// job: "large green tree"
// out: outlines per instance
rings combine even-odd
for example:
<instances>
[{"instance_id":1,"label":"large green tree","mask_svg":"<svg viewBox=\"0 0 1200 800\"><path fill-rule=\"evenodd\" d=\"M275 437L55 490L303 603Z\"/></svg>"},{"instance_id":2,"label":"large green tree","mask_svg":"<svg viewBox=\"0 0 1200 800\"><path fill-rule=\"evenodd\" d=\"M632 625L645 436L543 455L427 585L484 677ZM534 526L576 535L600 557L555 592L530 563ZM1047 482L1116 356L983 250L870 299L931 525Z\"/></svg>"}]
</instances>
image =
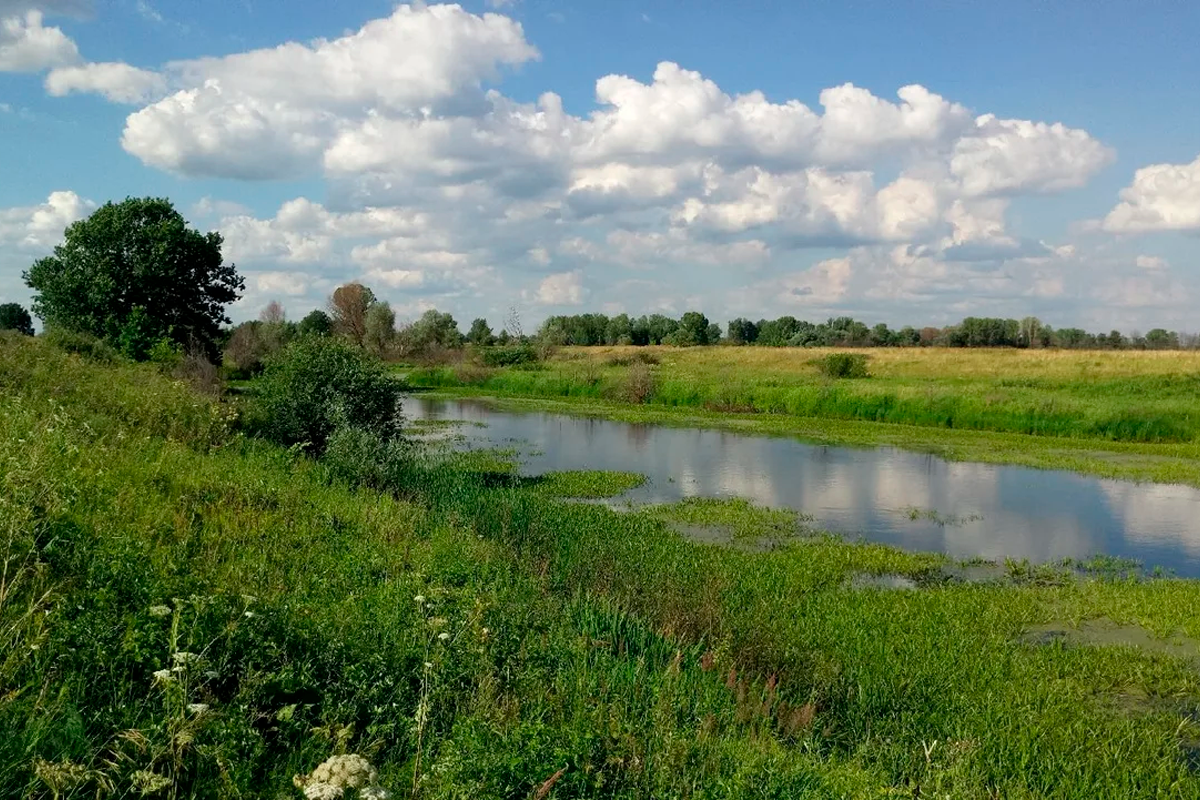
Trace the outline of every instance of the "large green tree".
<instances>
[{"instance_id":1,"label":"large green tree","mask_svg":"<svg viewBox=\"0 0 1200 800\"><path fill-rule=\"evenodd\" d=\"M495 337L485 318L478 318L473 321L466 338L468 341L477 346L488 346L494 343Z\"/></svg>"},{"instance_id":2,"label":"large green tree","mask_svg":"<svg viewBox=\"0 0 1200 800\"><path fill-rule=\"evenodd\" d=\"M32 336L34 332L30 314L24 307L16 303L0 304L0 331L7 330L14 330L25 335Z\"/></svg>"},{"instance_id":3,"label":"large green tree","mask_svg":"<svg viewBox=\"0 0 1200 800\"><path fill-rule=\"evenodd\" d=\"M219 232L201 233L189 227L167 198L129 198L119 203L108 202L89 217L67 227L63 243L23 274L27 284L35 291L33 311L49 325L91 334L115 343L141 349L145 342L166 338L185 346L198 345L214 356L221 325L229 322L224 309L240 297L245 284L233 264L223 263L221 248L223 241ZM145 353L131 352L137 358Z\"/></svg>"}]
</instances>

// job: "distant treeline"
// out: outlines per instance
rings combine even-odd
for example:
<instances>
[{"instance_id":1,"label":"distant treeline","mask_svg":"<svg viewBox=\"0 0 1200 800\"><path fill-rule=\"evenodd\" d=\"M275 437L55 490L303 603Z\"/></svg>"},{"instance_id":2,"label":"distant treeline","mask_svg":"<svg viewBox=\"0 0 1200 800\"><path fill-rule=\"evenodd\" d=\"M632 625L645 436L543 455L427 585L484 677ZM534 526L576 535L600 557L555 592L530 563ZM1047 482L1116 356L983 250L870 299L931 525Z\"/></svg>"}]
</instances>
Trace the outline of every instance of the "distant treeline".
<instances>
[{"instance_id":1,"label":"distant treeline","mask_svg":"<svg viewBox=\"0 0 1200 800\"><path fill-rule=\"evenodd\" d=\"M1158 329L1127 336L1117 331L1095 334L1076 328L1055 329L1030 316L1022 320L968 317L955 326L890 329L885 323L871 327L848 316L815 323L790 316L754 321L740 317L729 322L724 330L701 312L689 311L676 318L660 314L638 316L591 313L548 317L533 335L524 333L516 310L510 312L499 333L483 318L474 319L464 335L453 315L431 308L415 321L398 323L391 306L362 284L349 283L332 292L326 310L314 310L298 322L289 321L284 308L277 302L270 303L258 318L221 331L222 360L235 376L250 376L261 370L269 357L299 335L340 335L384 360L415 359L436 362L462 358L465 345L483 349L482 360L488 366L503 366L544 358L555 346L646 345L697 346L725 344L782 347L991 347L1095 349L1197 349L1199 337ZM10 312L14 328L25 320Z\"/></svg>"},{"instance_id":2,"label":"distant treeline","mask_svg":"<svg viewBox=\"0 0 1200 800\"><path fill-rule=\"evenodd\" d=\"M724 331L700 312L687 312L678 320L659 314L632 318L625 313L611 317L597 313L549 317L542 326L538 336L556 344L580 346L661 344L682 346L724 344L784 347L1006 347L1023 348L1052 347L1078 349L1195 349L1199 343L1197 335L1185 335L1159 328L1143 334L1093 333L1077 328L1055 329L1033 317L1014 319L969 317L958 324L946 327L905 327L895 330L882 323L872 327L847 316L816 323L785 316L770 320L733 319Z\"/></svg>"}]
</instances>

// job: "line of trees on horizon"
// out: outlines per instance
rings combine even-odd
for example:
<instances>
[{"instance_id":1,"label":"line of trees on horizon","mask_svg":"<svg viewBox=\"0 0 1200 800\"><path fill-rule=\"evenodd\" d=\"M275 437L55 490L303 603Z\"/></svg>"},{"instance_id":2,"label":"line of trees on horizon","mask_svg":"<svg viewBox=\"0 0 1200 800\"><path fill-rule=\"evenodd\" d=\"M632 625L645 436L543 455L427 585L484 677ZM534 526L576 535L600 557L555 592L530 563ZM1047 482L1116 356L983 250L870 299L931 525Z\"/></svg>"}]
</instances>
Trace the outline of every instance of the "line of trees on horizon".
<instances>
[{"instance_id":1,"label":"line of trees on horizon","mask_svg":"<svg viewBox=\"0 0 1200 800\"><path fill-rule=\"evenodd\" d=\"M702 313L690 310L677 319L657 313L634 318L625 313L610 317L600 313L550 317L544 322L537 335L555 344L578 346L619 345L663 345L686 346L726 344L783 347L984 347L1094 349L1200 349L1200 336L1156 328L1145 333L1131 332L1128 336L1115 329L1107 333L1093 333L1074 327L1056 329L1033 316L1022 319L967 317L957 325L891 328L882 322L871 327L851 317L830 318L823 322L812 322L789 316L754 321L741 317L728 322L724 331Z\"/></svg>"},{"instance_id":2,"label":"line of trees on horizon","mask_svg":"<svg viewBox=\"0 0 1200 800\"><path fill-rule=\"evenodd\" d=\"M531 337L523 332L517 312L512 311L498 334L485 318L474 319L464 335L452 315L432 308L414 322L399 325L392 307L359 282L348 283L332 293L326 310L315 310L295 324L277 301L268 305L259 319L231 327L225 309L241 298L245 282L233 264L223 261L221 234L193 230L166 198L131 198L103 205L87 218L71 224L51 255L37 260L22 276L34 293L32 311L49 329L94 337L133 359L179 358L184 352L210 360L222 358L240 371L253 372L272 353L300 334L337 334L382 357L402 357L464 347L639 345L701 346L722 344L785 347L986 347L1100 349L1197 349L1200 337L1157 328L1144 333L1092 333L1079 328L1055 329L1034 317L1015 319L969 317L954 326L892 329L882 323L871 326L847 316L815 322L784 316L774 319L733 319L723 328L699 311L689 311L676 318L659 313L639 316L592 313L550 316ZM33 335L32 315L21 304L0 303L0 329Z\"/></svg>"},{"instance_id":3,"label":"line of trees on horizon","mask_svg":"<svg viewBox=\"0 0 1200 800\"><path fill-rule=\"evenodd\" d=\"M812 322L789 316L754 321L744 318L732 319L723 329L701 312L689 311L676 318L659 313L639 316L588 313L550 316L533 335L524 334L517 311L511 310L498 334L484 317L474 319L464 335L452 314L431 308L414 321L399 324L390 305L361 283L349 283L332 292L324 309L314 310L298 322L288 321L283 306L271 301L258 318L225 330L224 361L238 374L252 375L260 369L267 358L300 334L340 335L382 359L436 359L469 346L486 349L485 362L495 365L532 360L535 345L543 356L547 348L562 346L665 346L870 347L1053 348L1076 349L1197 349L1200 338L1158 328L1143 334L1091 333L1079 328L1055 329L1034 317L1015 319L970 317L953 326L892 329L884 323L871 326L847 316Z\"/></svg>"}]
</instances>

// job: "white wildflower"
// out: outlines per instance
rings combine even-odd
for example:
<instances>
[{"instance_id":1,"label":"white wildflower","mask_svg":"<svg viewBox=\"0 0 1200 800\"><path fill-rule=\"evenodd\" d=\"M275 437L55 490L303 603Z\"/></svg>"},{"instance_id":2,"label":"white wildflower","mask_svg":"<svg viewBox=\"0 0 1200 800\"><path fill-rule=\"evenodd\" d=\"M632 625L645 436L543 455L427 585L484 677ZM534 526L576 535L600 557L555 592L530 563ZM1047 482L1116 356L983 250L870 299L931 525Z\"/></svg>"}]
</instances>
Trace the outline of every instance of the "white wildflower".
<instances>
[{"instance_id":1,"label":"white wildflower","mask_svg":"<svg viewBox=\"0 0 1200 800\"><path fill-rule=\"evenodd\" d=\"M379 786L371 786L361 789L360 796L364 800L387 800L391 797L391 793L385 789Z\"/></svg>"},{"instance_id":2,"label":"white wildflower","mask_svg":"<svg viewBox=\"0 0 1200 800\"><path fill-rule=\"evenodd\" d=\"M157 681L165 683L173 679L172 669L160 669L152 673L153 678Z\"/></svg>"},{"instance_id":3,"label":"white wildflower","mask_svg":"<svg viewBox=\"0 0 1200 800\"><path fill-rule=\"evenodd\" d=\"M188 711L196 715L200 715L208 711L210 707L208 704L202 703L192 703L187 706Z\"/></svg>"},{"instance_id":4,"label":"white wildflower","mask_svg":"<svg viewBox=\"0 0 1200 800\"><path fill-rule=\"evenodd\" d=\"M310 800L335 800L343 795L343 788L332 784L320 782L315 782L307 785L304 789L304 796Z\"/></svg>"},{"instance_id":5,"label":"white wildflower","mask_svg":"<svg viewBox=\"0 0 1200 800\"><path fill-rule=\"evenodd\" d=\"M328 784L338 788L354 788L358 789L376 784L378 772L365 758L356 754L332 756L316 768L309 778L309 785L318 784Z\"/></svg>"},{"instance_id":6,"label":"white wildflower","mask_svg":"<svg viewBox=\"0 0 1200 800\"><path fill-rule=\"evenodd\" d=\"M257 601L257 597L249 595L241 595L241 599L247 604L251 604Z\"/></svg>"},{"instance_id":7,"label":"white wildflower","mask_svg":"<svg viewBox=\"0 0 1200 800\"><path fill-rule=\"evenodd\" d=\"M450 634L447 632L443 632L438 635L438 639L444 642L450 639Z\"/></svg>"},{"instance_id":8,"label":"white wildflower","mask_svg":"<svg viewBox=\"0 0 1200 800\"><path fill-rule=\"evenodd\" d=\"M175 662L180 665L186 665L195 663L200 660L200 656L194 653L184 651L181 651L173 653L172 657Z\"/></svg>"},{"instance_id":9,"label":"white wildflower","mask_svg":"<svg viewBox=\"0 0 1200 800\"><path fill-rule=\"evenodd\" d=\"M428 662L424 662L424 668L428 670L433 668L433 664L434 663L426 661Z\"/></svg>"},{"instance_id":10,"label":"white wildflower","mask_svg":"<svg viewBox=\"0 0 1200 800\"><path fill-rule=\"evenodd\" d=\"M156 617L164 617L172 615L172 610L169 606L163 605L154 605L149 608L150 615Z\"/></svg>"},{"instance_id":11,"label":"white wildflower","mask_svg":"<svg viewBox=\"0 0 1200 800\"><path fill-rule=\"evenodd\" d=\"M208 671L204 672L204 677L209 680L214 680L219 677L219 673L213 669Z\"/></svg>"},{"instance_id":12,"label":"white wildflower","mask_svg":"<svg viewBox=\"0 0 1200 800\"><path fill-rule=\"evenodd\" d=\"M258 616L255 612L249 611L245 611L243 615L246 618L253 618L257 616Z\"/></svg>"},{"instance_id":13,"label":"white wildflower","mask_svg":"<svg viewBox=\"0 0 1200 800\"><path fill-rule=\"evenodd\" d=\"M413 598L416 603L423 605L426 601L426 596L418 594Z\"/></svg>"}]
</instances>

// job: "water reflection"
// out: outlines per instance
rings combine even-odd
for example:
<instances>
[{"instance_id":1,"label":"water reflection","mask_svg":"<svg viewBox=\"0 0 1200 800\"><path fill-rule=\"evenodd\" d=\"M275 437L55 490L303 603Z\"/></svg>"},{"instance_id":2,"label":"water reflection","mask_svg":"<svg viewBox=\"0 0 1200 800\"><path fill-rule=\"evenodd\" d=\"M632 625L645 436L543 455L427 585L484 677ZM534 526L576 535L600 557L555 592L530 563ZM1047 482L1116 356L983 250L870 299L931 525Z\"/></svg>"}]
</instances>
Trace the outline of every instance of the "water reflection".
<instances>
[{"instance_id":1,"label":"water reflection","mask_svg":"<svg viewBox=\"0 0 1200 800\"><path fill-rule=\"evenodd\" d=\"M453 419L487 423L487 428L466 427L463 432L470 440L498 442L517 440L525 444L524 470L530 473L571 469L629 470L646 474L651 481L627 496L636 502L669 502L688 497L742 497L767 506L792 508L813 516L817 527L912 549L944 552L956 557L1025 558L1039 562L1104 554L1134 559L1187 576L1200 577L1200 490L1182 486L1103 480L1066 472L946 461L933 456L889 448L859 449L814 445L790 439L609 421L552 414L496 412L476 401L409 398L404 411L413 419Z\"/></svg>"}]
</instances>

